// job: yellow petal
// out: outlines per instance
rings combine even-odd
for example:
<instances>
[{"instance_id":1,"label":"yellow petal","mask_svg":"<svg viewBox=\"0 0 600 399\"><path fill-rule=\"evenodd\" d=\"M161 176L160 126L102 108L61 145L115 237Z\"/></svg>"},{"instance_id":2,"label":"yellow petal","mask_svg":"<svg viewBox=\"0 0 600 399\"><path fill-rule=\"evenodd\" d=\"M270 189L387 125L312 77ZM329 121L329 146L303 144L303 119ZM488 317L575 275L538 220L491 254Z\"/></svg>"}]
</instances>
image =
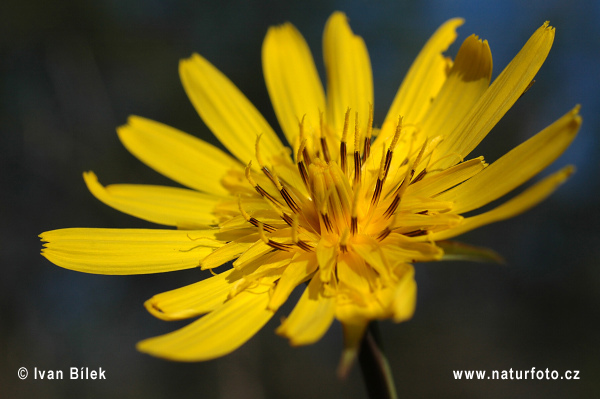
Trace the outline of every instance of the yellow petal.
<instances>
[{"instance_id":1,"label":"yellow petal","mask_svg":"<svg viewBox=\"0 0 600 399\"><path fill-rule=\"evenodd\" d=\"M434 137L445 134L453 130L471 110L473 106L489 86L492 72L492 55L487 41L481 41L474 34L465 40L460 48L448 77L421 123L422 131L422 136Z\"/></svg>"},{"instance_id":2,"label":"yellow petal","mask_svg":"<svg viewBox=\"0 0 600 399\"><path fill-rule=\"evenodd\" d=\"M401 280L395 289L392 305L393 320L398 323L410 319L413 315L416 307L417 291L417 285L414 279L414 269L411 265L407 265L407 268Z\"/></svg>"},{"instance_id":3,"label":"yellow petal","mask_svg":"<svg viewBox=\"0 0 600 399\"><path fill-rule=\"evenodd\" d=\"M146 301L144 305L149 312L156 317L165 320L178 320L193 317L214 310L224 303L235 280L231 275L236 271L232 269L230 270L187 286L159 294Z\"/></svg>"},{"instance_id":4,"label":"yellow petal","mask_svg":"<svg viewBox=\"0 0 600 399\"><path fill-rule=\"evenodd\" d=\"M191 58L180 61L180 77L187 94L200 116L213 133L229 151L245 164L255 158L255 147L257 136L262 135L260 142L261 152L268 157L284 153L284 147L275 133L263 117L250 102L231 81L209 62L198 54L194 54Z\"/></svg>"},{"instance_id":5,"label":"yellow petal","mask_svg":"<svg viewBox=\"0 0 600 399\"><path fill-rule=\"evenodd\" d=\"M325 239L321 239L317 245L316 250L316 255L320 271L319 276L323 282L328 282L333 276L333 269L336 261L337 255L337 251L335 243L330 243Z\"/></svg>"},{"instance_id":6,"label":"yellow petal","mask_svg":"<svg viewBox=\"0 0 600 399\"><path fill-rule=\"evenodd\" d=\"M316 270L317 266L316 257L310 253L299 253L291 262L287 267L279 280L268 305L270 309L277 310L287 299L295 287L302 283L304 281Z\"/></svg>"},{"instance_id":7,"label":"yellow petal","mask_svg":"<svg viewBox=\"0 0 600 399\"><path fill-rule=\"evenodd\" d=\"M319 112L325 111L325 95L310 50L303 37L292 24L286 23L280 26L272 27L268 31L263 44L262 53L263 71L267 88L280 125L289 143L295 147L299 131L299 122L304 116L304 129L308 133L305 137L312 138L311 130L319 129ZM309 142L308 148L312 148Z\"/></svg>"},{"instance_id":8,"label":"yellow petal","mask_svg":"<svg viewBox=\"0 0 600 399\"><path fill-rule=\"evenodd\" d=\"M480 207L502 196L528 180L534 176L560 156L573 140L581 124L581 118L578 114L579 106L571 111L527 141L518 146L476 175L460 185L435 198L442 201L451 201L455 203L454 212L463 213Z\"/></svg>"},{"instance_id":9,"label":"yellow petal","mask_svg":"<svg viewBox=\"0 0 600 399\"><path fill-rule=\"evenodd\" d=\"M122 229L70 228L45 232L40 235L41 240L46 242L41 254L58 266L87 273L120 275L157 273L198 267L201 260L224 243L215 240L215 230L168 230Z\"/></svg>"},{"instance_id":10,"label":"yellow petal","mask_svg":"<svg viewBox=\"0 0 600 399\"><path fill-rule=\"evenodd\" d=\"M93 172L85 172L83 176L87 186L91 193L102 202L124 213L155 223L189 229L205 228L218 222L212 210L223 198L216 196L180 188L159 186L119 184L103 187Z\"/></svg>"},{"instance_id":11,"label":"yellow petal","mask_svg":"<svg viewBox=\"0 0 600 399\"><path fill-rule=\"evenodd\" d=\"M233 266L237 269L241 269L245 264L263 256L274 249L261 240L257 240L237 259L233 262Z\"/></svg>"},{"instance_id":12,"label":"yellow petal","mask_svg":"<svg viewBox=\"0 0 600 399\"><path fill-rule=\"evenodd\" d=\"M389 266L385 253L382 251L380 242L368 235L361 234L354 237L352 246L353 251L360 255L379 275L385 283L390 279Z\"/></svg>"},{"instance_id":13,"label":"yellow petal","mask_svg":"<svg viewBox=\"0 0 600 399\"><path fill-rule=\"evenodd\" d=\"M574 167L568 166L534 185L515 197L492 210L473 217L465 218L463 223L453 228L426 236L426 240L435 240L435 241L448 239L485 225L513 217L533 207L546 198L574 172Z\"/></svg>"},{"instance_id":14,"label":"yellow petal","mask_svg":"<svg viewBox=\"0 0 600 399\"><path fill-rule=\"evenodd\" d=\"M358 111L361 131L365 132L369 114L369 107L374 104L371 66L366 46L362 38L353 34L346 17L342 12L335 12L328 20L325 27L323 39L323 54L327 78L327 120L334 128L336 137L340 137L343 127L346 110L350 107L352 115Z\"/></svg>"},{"instance_id":15,"label":"yellow petal","mask_svg":"<svg viewBox=\"0 0 600 399\"><path fill-rule=\"evenodd\" d=\"M389 142L395 131L396 124L399 116L403 116L406 123L415 123L421 119L431 104L431 99L436 97L446 79L449 67L449 62L442 54L453 43L457 36L456 29L464 23L464 19L456 18L448 21L439 28L427 42L410 68L396 95L382 126L382 130L375 143Z\"/></svg>"},{"instance_id":16,"label":"yellow petal","mask_svg":"<svg viewBox=\"0 0 600 399\"><path fill-rule=\"evenodd\" d=\"M413 238L407 237L401 234L391 233L382 243L382 249L386 254L388 259L398 262L431 261L436 260L440 260L444 254L442 250L434 244L427 242L416 242Z\"/></svg>"},{"instance_id":17,"label":"yellow petal","mask_svg":"<svg viewBox=\"0 0 600 399\"><path fill-rule=\"evenodd\" d=\"M227 194L227 190L219 182L230 169L243 170L240 164L234 159L215 147L195 137L163 124L136 116L131 116L128 120L128 124L120 127L117 130L120 140L129 151L148 166L177 182L194 189L215 194Z\"/></svg>"},{"instance_id":18,"label":"yellow petal","mask_svg":"<svg viewBox=\"0 0 600 399\"><path fill-rule=\"evenodd\" d=\"M360 256L351 252L347 252L339 255L336 270L340 287L347 287L362 296L361 298L353 298L357 301L368 301L367 295L370 293L371 289L370 285L374 280L376 276L375 271L366 265L364 259Z\"/></svg>"},{"instance_id":19,"label":"yellow petal","mask_svg":"<svg viewBox=\"0 0 600 399\"><path fill-rule=\"evenodd\" d=\"M139 351L170 360L183 361L203 361L213 359L228 354L242 345L261 329L274 313L266 308L269 297L268 292L260 294L242 292L209 314L181 329L165 335L144 340L138 343L137 347Z\"/></svg>"},{"instance_id":20,"label":"yellow petal","mask_svg":"<svg viewBox=\"0 0 600 399\"><path fill-rule=\"evenodd\" d=\"M253 233L245 235L222 246L203 259L200 266L202 270L211 269L215 268L238 257L260 239L258 233L253 232Z\"/></svg>"},{"instance_id":21,"label":"yellow petal","mask_svg":"<svg viewBox=\"0 0 600 399\"><path fill-rule=\"evenodd\" d=\"M311 280L300 299L289 316L281 325L277 330L277 334L287 337L290 341L291 345L296 346L312 344L320 339L328 330L334 318L335 310L335 300L333 296L324 295L323 288L323 283L316 274Z\"/></svg>"},{"instance_id":22,"label":"yellow petal","mask_svg":"<svg viewBox=\"0 0 600 399\"><path fill-rule=\"evenodd\" d=\"M458 126L453 130L439 146L436 155L441 156L452 153L456 153L464 157L468 155L481 141L524 92L533 79L548 55L554 39L554 29L546 23L535 32L522 49L496 79ZM456 162L456 158L450 157L440 161L439 167L447 167Z\"/></svg>"},{"instance_id":23,"label":"yellow petal","mask_svg":"<svg viewBox=\"0 0 600 399\"><path fill-rule=\"evenodd\" d=\"M426 197L430 197L443 192L467 180L483 170L487 165L484 161L483 157L479 157L461 163L431 176L427 175L424 179L409 185L406 191L407 196Z\"/></svg>"}]
</instances>

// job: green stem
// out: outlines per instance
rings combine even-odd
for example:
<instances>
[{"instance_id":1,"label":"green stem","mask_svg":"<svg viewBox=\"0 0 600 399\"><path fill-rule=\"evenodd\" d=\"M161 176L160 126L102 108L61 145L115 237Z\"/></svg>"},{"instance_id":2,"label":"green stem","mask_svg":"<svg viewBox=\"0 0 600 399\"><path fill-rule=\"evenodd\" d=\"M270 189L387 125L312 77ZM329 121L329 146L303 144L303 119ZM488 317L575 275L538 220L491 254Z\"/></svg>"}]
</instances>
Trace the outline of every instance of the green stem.
<instances>
[{"instance_id":1,"label":"green stem","mask_svg":"<svg viewBox=\"0 0 600 399\"><path fill-rule=\"evenodd\" d=\"M362 373L370 399L398 399L395 387L389 364L383 350L377 322L371 322L367 330L363 339L358 357Z\"/></svg>"}]
</instances>

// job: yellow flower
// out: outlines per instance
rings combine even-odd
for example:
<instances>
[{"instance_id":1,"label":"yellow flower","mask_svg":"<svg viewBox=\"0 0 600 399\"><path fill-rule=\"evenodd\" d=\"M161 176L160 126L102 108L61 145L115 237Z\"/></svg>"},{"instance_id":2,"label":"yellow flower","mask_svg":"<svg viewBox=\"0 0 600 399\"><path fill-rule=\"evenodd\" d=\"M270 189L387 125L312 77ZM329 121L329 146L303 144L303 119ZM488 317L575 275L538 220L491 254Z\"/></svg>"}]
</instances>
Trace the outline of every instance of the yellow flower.
<instances>
[{"instance_id":1,"label":"yellow flower","mask_svg":"<svg viewBox=\"0 0 600 399\"><path fill-rule=\"evenodd\" d=\"M369 56L363 40L352 33L344 13L332 14L324 30L323 48L327 79L327 97L320 81L308 46L298 31L289 23L269 29L261 53L266 84L288 148L242 93L207 60L196 54L180 63L180 75L185 90L202 119L233 156L201 140L154 121L132 116L117 132L124 146L144 163L187 188L134 185L101 185L92 171L84 173L85 182L94 196L117 210L175 229L63 229L42 233L43 255L58 266L87 273L110 274L158 273L197 267L214 270L233 260L233 266L208 279L154 296L145 303L149 312L165 321L203 316L178 331L140 342L137 349L163 358L186 361L208 360L231 352L248 340L269 320L297 286L306 283L303 295L276 332L298 346L318 341L336 318L343 324L348 357L352 357L368 323L377 319L408 320L415 310L416 287L412 263L456 258L494 256L484 250L452 243L446 240L481 226L517 215L543 200L574 171L570 166L544 179L498 207L473 216L461 216L500 198L537 174L559 156L573 140L581 122L577 107L490 165L480 156L464 160L529 86L551 48L555 31L546 23L536 30L524 47L491 85L492 59L488 43L473 35L464 40L454 61L441 55L455 39L460 19L449 20L437 30L421 51L401 86L380 129L373 127L373 88Z\"/></svg>"}]
</instances>

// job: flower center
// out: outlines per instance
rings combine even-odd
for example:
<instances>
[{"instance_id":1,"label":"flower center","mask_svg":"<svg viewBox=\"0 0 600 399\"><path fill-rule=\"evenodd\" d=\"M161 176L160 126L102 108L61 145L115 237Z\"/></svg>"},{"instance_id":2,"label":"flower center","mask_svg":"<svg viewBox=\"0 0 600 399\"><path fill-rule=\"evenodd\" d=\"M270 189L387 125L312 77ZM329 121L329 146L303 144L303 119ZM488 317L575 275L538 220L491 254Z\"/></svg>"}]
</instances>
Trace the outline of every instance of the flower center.
<instances>
[{"instance_id":1,"label":"flower center","mask_svg":"<svg viewBox=\"0 0 600 399\"><path fill-rule=\"evenodd\" d=\"M299 124L299 133L292 163L288 157L271 157L267 165L261 151L260 136L256 139L255 153L260 169L253 168L250 161L245 170L246 180L268 205L268 213L282 224L272 223L258 216L259 211L246 210L241 198L238 206L244 219L259 229L260 239L273 248L285 251L297 249L308 252L314 251L320 240L326 238L328 242L336 243L341 251L346 252L355 235L365 234L382 242L394 229L408 237L426 234L428 229L422 228L402 229L398 219L404 213L427 215L429 209L421 209L413 204L400 208L403 196L410 185L421 180L427 173L426 157L430 155L439 140L423 140L415 146L416 128L403 126L401 116L390 144L378 145L382 155L377 159L371 152L373 111L371 106L366 133L361 132L358 113L354 113L354 137L352 149L348 144L351 110L346 110L344 126L340 138L336 139L321 117L320 129L309 132L305 132L304 119Z\"/></svg>"}]
</instances>

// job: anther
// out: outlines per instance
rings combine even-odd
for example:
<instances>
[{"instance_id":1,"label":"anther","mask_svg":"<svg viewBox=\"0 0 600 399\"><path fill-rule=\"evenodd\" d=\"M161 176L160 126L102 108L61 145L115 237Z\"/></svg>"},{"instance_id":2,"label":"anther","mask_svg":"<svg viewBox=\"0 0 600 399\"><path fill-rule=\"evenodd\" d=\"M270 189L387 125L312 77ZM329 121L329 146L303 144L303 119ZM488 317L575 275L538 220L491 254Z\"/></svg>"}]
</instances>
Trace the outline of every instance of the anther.
<instances>
[{"instance_id":1,"label":"anther","mask_svg":"<svg viewBox=\"0 0 600 399\"><path fill-rule=\"evenodd\" d=\"M340 166L344 174L347 175L347 160L346 156L347 152L347 146L346 142L349 122L350 108L348 108L345 114L344 126L343 129L340 146Z\"/></svg>"},{"instance_id":2,"label":"anther","mask_svg":"<svg viewBox=\"0 0 600 399\"><path fill-rule=\"evenodd\" d=\"M269 246L275 249L286 251L289 251L291 246L290 244L285 244L276 242L266 237L264 230L265 230L264 227L263 223L259 222L258 229L259 227L259 236L264 243Z\"/></svg>"},{"instance_id":3,"label":"anther","mask_svg":"<svg viewBox=\"0 0 600 399\"><path fill-rule=\"evenodd\" d=\"M273 181L286 203L294 213L300 213L300 208L293 198L291 196L287 189L282 185L277 175L274 166L272 169L272 175Z\"/></svg>"},{"instance_id":4,"label":"anther","mask_svg":"<svg viewBox=\"0 0 600 399\"><path fill-rule=\"evenodd\" d=\"M300 144L297 155L296 159L297 161L297 166L301 177L303 182L307 188L309 187L307 166L306 165L300 156L300 155L304 150L305 145L306 147L306 139L304 139Z\"/></svg>"},{"instance_id":5,"label":"anther","mask_svg":"<svg viewBox=\"0 0 600 399\"><path fill-rule=\"evenodd\" d=\"M246 167L245 170L245 175L250 184L251 184L260 195L279 205L283 205L279 201L267 192L259 185L255 182L251 175L251 166L252 162L250 161Z\"/></svg>"},{"instance_id":6,"label":"anther","mask_svg":"<svg viewBox=\"0 0 600 399\"><path fill-rule=\"evenodd\" d=\"M371 203L372 207L377 205L381 194L385 177L385 142L382 148L382 154L380 164L379 172L374 192L372 198Z\"/></svg>"},{"instance_id":7,"label":"anther","mask_svg":"<svg viewBox=\"0 0 600 399\"><path fill-rule=\"evenodd\" d=\"M302 154L302 158L307 166L312 162L305 144L304 146L301 146L301 152L299 147L299 151L297 155L297 160L301 159L299 154ZM299 137L300 143L301 143L306 140L304 136L304 123L306 114L304 114L299 124Z\"/></svg>"},{"instance_id":8,"label":"anther","mask_svg":"<svg viewBox=\"0 0 600 399\"><path fill-rule=\"evenodd\" d=\"M298 216L296 215L295 214L292 220L292 242L300 248L304 250L305 251L310 252L314 250L314 248L305 242L301 240L298 238L299 224Z\"/></svg>"},{"instance_id":9,"label":"anther","mask_svg":"<svg viewBox=\"0 0 600 399\"><path fill-rule=\"evenodd\" d=\"M255 218L249 215L243 208L241 202L241 198L238 198L238 202L239 210L242 215L246 221L247 221L256 227L259 227L260 222ZM271 233L277 230L276 228L268 224L262 224L265 230Z\"/></svg>"},{"instance_id":10,"label":"anther","mask_svg":"<svg viewBox=\"0 0 600 399\"><path fill-rule=\"evenodd\" d=\"M330 157L327 143L325 133L325 126L323 114L323 111L320 111L319 115L320 119L320 142L322 149L323 156L323 160L327 163L330 161Z\"/></svg>"},{"instance_id":11,"label":"anther","mask_svg":"<svg viewBox=\"0 0 600 399\"><path fill-rule=\"evenodd\" d=\"M358 202L360 190L360 185L355 187L354 192L351 211L351 217L350 230L352 235L356 235L358 231L358 219L357 214L358 206Z\"/></svg>"},{"instance_id":12,"label":"anther","mask_svg":"<svg viewBox=\"0 0 600 399\"><path fill-rule=\"evenodd\" d=\"M398 141L402 130L402 120L403 120L402 116L399 116L397 125L395 133L389 148L388 149L385 158L385 168L384 178L387 177L391 163L392 158L393 156L393 152Z\"/></svg>"},{"instance_id":13,"label":"anther","mask_svg":"<svg viewBox=\"0 0 600 399\"><path fill-rule=\"evenodd\" d=\"M339 243L340 249L343 252L347 252L347 245L349 237L349 232L348 228L345 228L341 235Z\"/></svg>"},{"instance_id":14,"label":"anther","mask_svg":"<svg viewBox=\"0 0 600 399\"><path fill-rule=\"evenodd\" d=\"M411 184L413 184L419 181L425 176L427 172L426 169L423 169L417 176L417 177L413 179L410 183Z\"/></svg>"},{"instance_id":15,"label":"anther","mask_svg":"<svg viewBox=\"0 0 600 399\"><path fill-rule=\"evenodd\" d=\"M368 158L370 154L371 140L372 136L373 114L373 104L369 104L369 115L366 134L364 139L362 159L363 162Z\"/></svg>"},{"instance_id":16,"label":"anther","mask_svg":"<svg viewBox=\"0 0 600 399\"><path fill-rule=\"evenodd\" d=\"M377 238L378 241L383 241L391 232L392 231L388 228L390 227L386 227L385 229L381 231Z\"/></svg>"},{"instance_id":17,"label":"anther","mask_svg":"<svg viewBox=\"0 0 600 399\"><path fill-rule=\"evenodd\" d=\"M362 165L361 161L359 145L360 137L360 131L359 127L358 112L355 112L355 129L354 152L354 184L356 185L360 183L361 177L361 171Z\"/></svg>"}]
</instances>

